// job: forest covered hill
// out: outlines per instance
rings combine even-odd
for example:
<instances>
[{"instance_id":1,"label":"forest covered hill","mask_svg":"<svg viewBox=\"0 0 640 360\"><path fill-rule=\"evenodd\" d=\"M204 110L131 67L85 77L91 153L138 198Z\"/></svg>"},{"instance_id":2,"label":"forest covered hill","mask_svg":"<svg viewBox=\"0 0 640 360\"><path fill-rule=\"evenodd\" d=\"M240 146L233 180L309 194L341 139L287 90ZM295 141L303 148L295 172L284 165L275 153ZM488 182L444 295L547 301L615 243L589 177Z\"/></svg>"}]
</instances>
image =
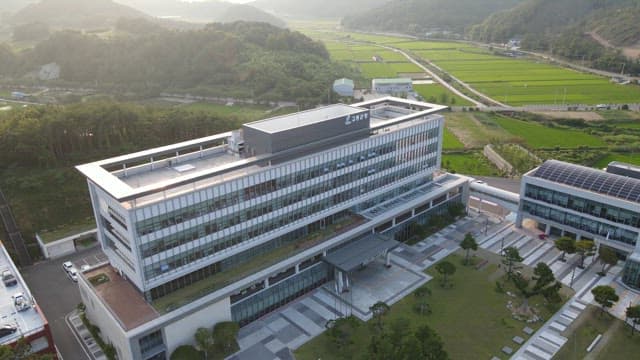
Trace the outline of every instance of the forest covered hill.
<instances>
[{"instance_id":1,"label":"forest covered hill","mask_svg":"<svg viewBox=\"0 0 640 360\"><path fill-rule=\"evenodd\" d=\"M353 14L366 11L382 5L389 2L391 0L295 0L257 0L248 4L277 15L294 18L312 19L325 18L340 19L346 15Z\"/></svg>"},{"instance_id":2,"label":"forest covered hill","mask_svg":"<svg viewBox=\"0 0 640 360\"><path fill-rule=\"evenodd\" d=\"M596 31L606 39L617 45L628 45L637 43L640 39L640 29L637 16L640 10L640 0L528 0L508 10L496 13L490 16L481 23L474 26L470 32L470 36L475 40L488 41L504 41L510 38L540 35L555 36L568 30L572 31L578 29L585 32Z\"/></svg>"},{"instance_id":3,"label":"forest covered hill","mask_svg":"<svg viewBox=\"0 0 640 360\"><path fill-rule=\"evenodd\" d=\"M417 35L422 35L426 32L453 32L461 34L470 26L481 22L488 16L498 11L509 9L523 0L394 0L381 6L367 11L363 11L344 18L342 24L349 28L363 30L400 32Z\"/></svg>"},{"instance_id":4,"label":"forest covered hill","mask_svg":"<svg viewBox=\"0 0 640 360\"><path fill-rule=\"evenodd\" d=\"M354 75L348 67L332 62L324 45L297 32L279 28L263 23L236 22L228 24L209 24L203 30L173 31L151 26L144 28L135 35L123 35L105 38L74 31L62 31L39 43L32 49L16 52L5 46L0 46L0 78L7 82L27 82L42 65L56 63L62 68L57 83L101 88L107 90L152 96L164 91L189 92L195 94L249 98L260 100L294 100L304 103L317 103L325 93L334 79ZM140 28L140 21L135 21L136 28Z\"/></svg>"},{"instance_id":5,"label":"forest covered hill","mask_svg":"<svg viewBox=\"0 0 640 360\"><path fill-rule=\"evenodd\" d=\"M9 22L14 25L37 23L45 24L51 27L64 28L89 29L96 29L109 27L115 24L118 19L123 18L148 18L149 16L142 12L127 6L116 3L111 0L42 0L36 3L32 3L17 11L14 15L9 18Z\"/></svg>"}]
</instances>

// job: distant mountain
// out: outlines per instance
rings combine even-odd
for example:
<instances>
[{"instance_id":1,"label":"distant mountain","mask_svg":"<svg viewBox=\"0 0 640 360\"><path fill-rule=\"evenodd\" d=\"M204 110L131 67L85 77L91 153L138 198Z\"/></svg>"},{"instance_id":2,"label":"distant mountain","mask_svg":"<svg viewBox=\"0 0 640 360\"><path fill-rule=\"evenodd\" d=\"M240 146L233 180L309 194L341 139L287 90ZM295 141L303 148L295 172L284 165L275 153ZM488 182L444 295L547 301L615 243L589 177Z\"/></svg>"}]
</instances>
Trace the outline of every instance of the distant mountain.
<instances>
[{"instance_id":1,"label":"distant mountain","mask_svg":"<svg viewBox=\"0 0 640 360\"><path fill-rule=\"evenodd\" d=\"M227 2L215 0L193 2L189 2L177 0L115 0L115 1L142 11L151 15L163 18L168 18L199 22L221 22L246 21L265 22L278 27L285 27L285 23L280 19L253 6L234 4Z\"/></svg>"},{"instance_id":2,"label":"distant mountain","mask_svg":"<svg viewBox=\"0 0 640 360\"><path fill-rule=\"evenodd\" d=\"M426 32L451 32L462 33L469 27L482 21L488 16L498 11L509 9L521 2L521 0L394 0L381 6L368 11L360 11L343 19L343 25L349 28L362 30L400 32L420 35Z\"/></svg>"},{"instance_id":3,"label":"distant mountain","mask_svg":"<svg viewBox=\"0 0 640 360\"><path fill-rule=\"evenodd\" d=\"M12 13L17 11L32 3L34 3L38 1L39 0L2 0L2 4L0 8L0 13L9 12L7 13Z\"/></svg>"},{"instance_id":4,"label":"distant mountain","mask_svg":"<svg viewBox=\"0 0 640 360\"><path fill-rule=\"evenodd\" d=\"M575 31L579 28L585 32L595 31L606 39L617 44L632 44L640 40L640 30L639 21L637 16L640 11L640 0L526 0L514 8L494 14L481 23L473 27L469 35L474 39L484 41L504 41L513 37L523 37L536 35L554 36L567 30Z\"/></svg>"},{"instance_id":5,"label":"distant mountain","mask_svg":"<svg viewBox=\"0 0 640 360\"><path fill-rule=\"evenodd\" d=\"M375 8L389 2L391 0L257 0L248 4L282 17L305 18L313 19L322 18L330 18L339 19L347 15L353 14Z\"/></svg>"},{"instance_id":6,"label":"distant mountain","mask_svg":"<svg viewBox=\"0 0 640 360\"><path fill-rule=\"evenodd\" d=\"M217 21L226 23L228 22L241 21L264 22L282 28L286 27L286 23L275 16L255 7L247 5L236 4L229 7L216 18Z\"/></svg>"},{"instance_id":7,"label":"distant mountain","mask_svg":"<svg viewBox=\"0 0 640 360\"><path fill-rule=\"evenodd\" d=\"M47 24L52 27L74 28L85 29L93 29L109 27L113 26L119 18L148 18L149 16L138 10L116 3L110 0L42 0L36 3L30 4L17 12L8 20L14 25L37 23Z\"/></svg>"}]
</instances>

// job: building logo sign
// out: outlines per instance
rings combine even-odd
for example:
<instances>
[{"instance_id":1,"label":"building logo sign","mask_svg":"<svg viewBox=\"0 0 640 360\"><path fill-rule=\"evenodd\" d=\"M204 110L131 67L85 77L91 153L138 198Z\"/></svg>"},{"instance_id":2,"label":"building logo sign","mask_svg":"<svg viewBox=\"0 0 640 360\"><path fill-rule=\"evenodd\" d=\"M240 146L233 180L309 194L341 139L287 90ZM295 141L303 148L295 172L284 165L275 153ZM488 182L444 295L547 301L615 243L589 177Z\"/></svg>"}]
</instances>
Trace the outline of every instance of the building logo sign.
<instances>
[{"instance_id":1,"label":"building logo sign","mask_svg":"<svg viewBox=\"0 0 640 360\"><path fill-rule=\"evenodd\" d=\"M353 115L348 115L345 119L345 125L351 125L351 124L366 120L369 118L369 114L370 113L366 112L364 113Z\"/></svg>"}]
</instances>

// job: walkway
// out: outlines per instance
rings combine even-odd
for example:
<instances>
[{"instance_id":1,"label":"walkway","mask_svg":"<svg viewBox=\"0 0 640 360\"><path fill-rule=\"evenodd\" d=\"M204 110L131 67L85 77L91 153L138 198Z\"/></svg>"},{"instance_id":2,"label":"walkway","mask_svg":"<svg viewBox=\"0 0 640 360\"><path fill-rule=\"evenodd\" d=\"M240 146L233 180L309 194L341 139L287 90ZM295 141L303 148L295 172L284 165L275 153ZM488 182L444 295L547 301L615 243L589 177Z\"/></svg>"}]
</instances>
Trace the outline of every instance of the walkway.
<instances>
[{"instance_id":1,"label":"walkway","mask_svg":"<svg viewBox=\"0 0 640 360\"><path fill-rule=\"evenodd\" d=\"M88 359L99 360L106 360L107 358L98 344L82 321L77 310L75 310L67 315L65 319L73 334L81 345Z\"/></svg>"},{"instance_id":2,"label":"walkway","mask_svg":"<svg viewBox=\"0 0 640 360\"><path fill-rule=\"evenodd\" d=\"M619 265L609 270L606 276L600 276L595 273L600 269L596 266L585 269L588 274L585 277L585 283L565 305L557 312L513 355L512 359L517 360L549 360L557 353L566 342L567 338L562 334L580 315L593 301L592 288L601 285L611 284L622 269Z\"/></svg>"}]
</instances>

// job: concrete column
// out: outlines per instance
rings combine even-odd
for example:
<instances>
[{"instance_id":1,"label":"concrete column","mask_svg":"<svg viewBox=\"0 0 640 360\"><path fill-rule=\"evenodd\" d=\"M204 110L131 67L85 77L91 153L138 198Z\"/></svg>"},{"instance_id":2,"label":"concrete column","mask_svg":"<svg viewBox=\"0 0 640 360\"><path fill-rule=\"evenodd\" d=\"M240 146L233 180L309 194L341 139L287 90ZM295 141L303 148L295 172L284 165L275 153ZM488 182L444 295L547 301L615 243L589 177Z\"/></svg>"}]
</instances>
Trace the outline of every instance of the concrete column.
<instances>
[{"instance_id":1,"label":"concrete column","mask_svg":"<svg viewBox=\"0 0 640 360\"><path fill-rule=\"evenodd\" d=\"M349 278L347 273L344 273L345 285L345 290L350 290L350 283Z\"/></svg>"},{"instance_id":2,"label":"concrete column","mask_svg":"<svg viewBox=\"0 0 640 360\"><path fill-rule=\"evenodd\" d=\"M343 280L342 271L338 270L337 271L337 276L336 280L338 288L338 293L342 293L344 290L344 284Z\"/></svg>"},{"instance_id":3,"label":"concrete column","mask_svg":"<svg viewBox=\"0 0 640 360\"><path fill-rule=\"evenodd\" d=\"M640 234L639 234L636 240L635 246L635 250L634 253L639 254L640 254Z\"/></svg>"},{"instance_id":4,"label":"concrete column","mask_svg":"<svg viewBox=\"0 0 640 360\"><path fill-rule=\"evenodd\" d=\"M565 230L561 229L561 237L565 235Z\"/></svg>"},{"instance_id":5,"label":"concrete column","mask_svg":"<svg viewBox=\"0 0 640 360\"><path fill-rule=\"evenodd\" d=\"M390 258L390 251L386 251L385 256L385 265L387 268L391 267Z\"/></svg>"},{"instance_id":6,"label":"concrete column","mask_svg":"<svg viewBox=\"0 0 640 360\"><path fill-rule=\"evenodd\" d=\"M546 224L545 233L546 235L550 235L551 230L551 226L550 224Z\"/></svg>"},{"instance_id":7,"label":"concrete column","mask_svg":"<svg viewBox=\"0 0 640 360\"><path fill-rule=\"evenodd\" d=\"M576 241L580 241L581 239L581 235L580 234L576 234Z\"/></svg>"},{"instance_id":8,"label":"concrete column","mask_svg":"<svg viewBox=\"0 0 640 360\"><path fill-rule=\"evenodd\" d=\"M516 218L515 224L516 228L522 228L523 222L523 217L521 213L519 212L518 211Z\"/></svg>"}]
</instances>

